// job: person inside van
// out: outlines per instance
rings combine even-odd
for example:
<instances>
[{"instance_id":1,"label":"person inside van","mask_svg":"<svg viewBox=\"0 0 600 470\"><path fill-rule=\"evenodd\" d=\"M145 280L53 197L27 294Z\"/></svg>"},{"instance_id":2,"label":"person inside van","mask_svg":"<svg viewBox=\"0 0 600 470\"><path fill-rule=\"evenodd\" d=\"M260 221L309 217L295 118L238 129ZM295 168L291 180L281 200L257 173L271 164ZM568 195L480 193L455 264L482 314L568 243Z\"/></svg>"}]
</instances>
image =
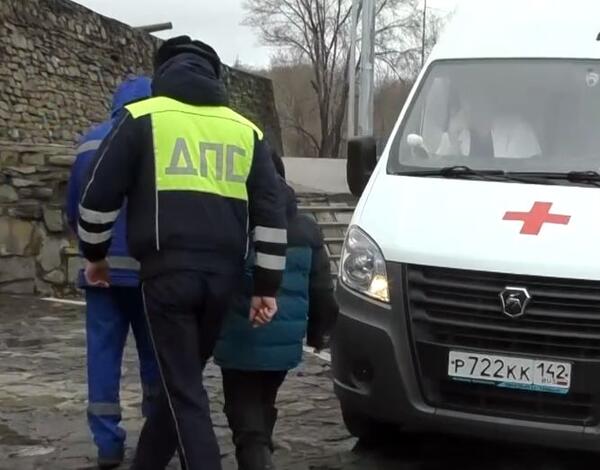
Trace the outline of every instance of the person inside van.
<instances>
[{"instance_id":1,"label":"person inside van","mask_svg":"<svg viewBox=\"0 0 600 470\"><path fill-rule=\"evenodd\" d=\"M516 110L516 106L501 106L497 103L492 103L493 95L487 95L482 91L478 92L471 88L449 94L449 116L447 130L442 135L436 154L440 156L459 156L483 159L496 158L528 158L541 154L541 149L536 134L531 124Z\"/></svg>"},{"instance_id":2,"label":"person inside van","mask_svg":"<svg viewBox=\"0 0 600 470\"><path fill-rule=\"evenodd\" d=\"M222 369L225 402L224 411L233 434L239 470L273 470L272 454L273 448L272 436L277 417L276 397L288 371L300 365L303 348L303 338L307 335L307 344L319 350L326 347L338 313L338 307L334 297L329 260L319 226L313 218L298 214L295 193L285 182L285 172L282 160L274 152L273 159L281 178L282 190L287 194L288 244L283 281L277 299L279 314L267 325L259 327L250 323L247 315L252 291L252 275L249 263L241 290L224 322L220 338L214 353L215 361Z\"/></svg>"}]
</instances>

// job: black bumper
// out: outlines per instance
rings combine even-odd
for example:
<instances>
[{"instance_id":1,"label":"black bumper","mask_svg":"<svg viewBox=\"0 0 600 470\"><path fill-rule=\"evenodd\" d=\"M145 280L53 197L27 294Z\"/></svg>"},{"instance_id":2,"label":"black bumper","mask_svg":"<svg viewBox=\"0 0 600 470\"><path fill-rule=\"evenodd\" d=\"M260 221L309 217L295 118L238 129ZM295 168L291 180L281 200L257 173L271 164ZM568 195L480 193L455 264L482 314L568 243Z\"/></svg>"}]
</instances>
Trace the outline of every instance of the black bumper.
<instances>
[{"instance_id":1,"label":"black bumper","mask_svg":"<svg viewBox=\"0 0 600 470\"><path fill-rule=\"evenodd\" d=\"M332 347L332 362L336 394L343 408L368 416L379 422L399 424L407 430L441 432L527 443L533 443L562 448L597 450L600 446L600 427L530 419L518 419L507 414L490 412L480 413L436 406L426 400L421 373L418 369L414 344L404 306L404 301L391 307L371 301L350 291L340 284L337 290L340 314ZM395 280L393 271L389 279L392 286ZM446 355L439 361L446 361Z\"/></svg>"}]
</instances>

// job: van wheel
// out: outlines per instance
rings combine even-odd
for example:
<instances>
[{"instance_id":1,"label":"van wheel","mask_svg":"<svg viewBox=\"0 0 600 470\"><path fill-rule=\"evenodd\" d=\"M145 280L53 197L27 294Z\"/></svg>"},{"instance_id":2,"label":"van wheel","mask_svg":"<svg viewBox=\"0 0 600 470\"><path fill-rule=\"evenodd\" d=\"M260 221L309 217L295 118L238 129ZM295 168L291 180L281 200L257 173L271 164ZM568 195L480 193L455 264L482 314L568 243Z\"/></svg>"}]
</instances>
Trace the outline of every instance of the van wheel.
<instances>
[{"instance_id":1,"label":"van wheel","mask_svg":"<svg viewBox=\"0 0 600 470\"><path fill-rule=\"evenodd\" d=\"M350 434L367 444L371 443L375 443L388 438L399 430L399 426L395 426L391 424L380 422L363 414L342 406L342 414L345 425Z\"/></svg>"}]
</instances>

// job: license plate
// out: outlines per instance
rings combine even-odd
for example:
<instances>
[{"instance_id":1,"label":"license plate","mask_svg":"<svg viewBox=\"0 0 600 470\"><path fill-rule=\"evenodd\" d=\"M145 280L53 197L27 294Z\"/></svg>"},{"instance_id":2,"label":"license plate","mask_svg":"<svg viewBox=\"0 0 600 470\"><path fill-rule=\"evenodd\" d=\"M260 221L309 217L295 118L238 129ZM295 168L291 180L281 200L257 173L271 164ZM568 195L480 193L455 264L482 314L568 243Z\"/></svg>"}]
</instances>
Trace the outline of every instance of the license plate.
<instances>
[{"instance_id":1,"label":"license plate","mask_svg":"<svg viewBox=\"0 0 600 470\"><path fill-rule=\"evenodd\" d=\"M454 351L449 351L448 375L456 380L491 384L501 387L565 394L569 391L571 383L571 371L572 367L570 363L539 359L534 359Z\"/></svg>"}]
</instances>

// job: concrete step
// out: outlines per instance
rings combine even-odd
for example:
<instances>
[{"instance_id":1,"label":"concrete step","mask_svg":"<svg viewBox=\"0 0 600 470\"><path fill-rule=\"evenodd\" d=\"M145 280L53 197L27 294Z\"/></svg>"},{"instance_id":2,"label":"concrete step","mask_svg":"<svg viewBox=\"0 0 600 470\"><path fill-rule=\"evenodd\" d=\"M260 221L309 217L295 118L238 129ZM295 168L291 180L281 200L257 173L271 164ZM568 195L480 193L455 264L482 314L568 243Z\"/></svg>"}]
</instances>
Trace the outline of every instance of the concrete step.
<instances>
[{"instance_id":1,"label":"concrete step","mask_svg":"<svg viewBox=\"0 0 600 470\"><path fill-rule=\"evenodd\" d=\"M334 221L318 221L319 226L326 228L333 228L342 227L347 228L348 224L348 222Z\"/></svg>"},{"instance_id":2,"label":"concrete step","mask_svg":"<svg viewBox=\"0 0 600 470\"><path fill-rule=\"evenodd\" d=\"M312 206L299 206L298 209L301 212L352 212L355 210L355 206L346 206L342 205L340 206L330 205L316 206L318 205Z\"/></svg>"}]
</instances>

